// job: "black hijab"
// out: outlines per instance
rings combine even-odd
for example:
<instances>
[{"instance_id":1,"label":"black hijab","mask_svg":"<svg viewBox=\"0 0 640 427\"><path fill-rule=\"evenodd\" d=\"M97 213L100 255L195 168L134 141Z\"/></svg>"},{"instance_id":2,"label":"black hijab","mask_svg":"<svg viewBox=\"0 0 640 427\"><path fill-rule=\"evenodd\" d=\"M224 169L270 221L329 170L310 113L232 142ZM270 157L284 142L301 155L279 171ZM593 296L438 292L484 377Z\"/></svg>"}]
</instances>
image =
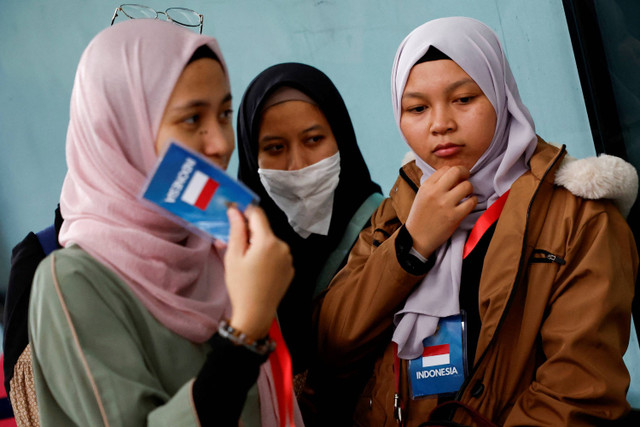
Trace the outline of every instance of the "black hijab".
<instances>
[{"instance_id":1,"label":"black hijab","mask_svg":"<svg viewBox=\"0 0 640 427\"><path fill-rule=\"evenodd\" d=\"M371 180L370 174L357 144L354 130L345 104L336 87L324 73L308 65L297 63L283 63L267 68L252 81L245 93L239 108L237 128L239 157L238 179L260 196L260 205L265 210L275 234L289 244L294 261L295 277L279 308L278 313L284 336L291 351L295 373L305 369L311 348L311 301L317 277L328 256L335 248L343 236L346 227L355 212L370 195L381 191L379 186ZM260 180L258 172L258 138L263 104L275 90L283 86L288 86L301 91L315 101L329 123L336 140L340 154L340 180L335 192L331 223L328 236L313 234L306 239L301 238L290 226L286 216L268 195Z\"/></svg>"}]
</instances>

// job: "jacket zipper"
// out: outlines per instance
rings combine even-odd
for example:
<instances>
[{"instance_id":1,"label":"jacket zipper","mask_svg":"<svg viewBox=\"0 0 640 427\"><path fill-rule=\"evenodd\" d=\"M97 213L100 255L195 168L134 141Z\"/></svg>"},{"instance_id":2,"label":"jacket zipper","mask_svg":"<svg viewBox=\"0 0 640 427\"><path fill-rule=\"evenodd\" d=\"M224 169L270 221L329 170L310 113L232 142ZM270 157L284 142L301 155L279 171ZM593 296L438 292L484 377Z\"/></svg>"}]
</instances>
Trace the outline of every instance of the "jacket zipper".
<instances>
[{"instance_id":1,"label":"jacket zipper","mask_svg":"<svg viewBox=\"0 0 640 427\"><path fill-rule=\"evenodd\" d=\"M560 265L566 264L566 262L563 258L558 255L554 254L542 249L534 249L534 250L530 259L530 263L556 263ZM541 255L543 256L536 256Z\"/></svg>"},{"instance_id":2,"label":"jacket zipper","mask_svg":"<svg viewBox=\"0 0 640 427\"><path fill-rule=\"evenodd\" d=\"M521 281L520 277L524 268L527 263L523 256L526 250L526 245L530 220L530 212L542 184L552 168L556 165L562 155L565 151L565 145L563 144L560 151L556 156L553 162L547 169L543 175L538 186L535 191L527 208L525 228L523 238L523 243L521 251L521 259L516 276L516 279L502 315L491 340L476 364L470 371L468 376L457 393L454 400L459 401L464 393L479 366L496 340L500 329L503 324L511 305L518 286ZM449 420L451 420L456 411L452 411Z\"/></svg>"}]
</instances>

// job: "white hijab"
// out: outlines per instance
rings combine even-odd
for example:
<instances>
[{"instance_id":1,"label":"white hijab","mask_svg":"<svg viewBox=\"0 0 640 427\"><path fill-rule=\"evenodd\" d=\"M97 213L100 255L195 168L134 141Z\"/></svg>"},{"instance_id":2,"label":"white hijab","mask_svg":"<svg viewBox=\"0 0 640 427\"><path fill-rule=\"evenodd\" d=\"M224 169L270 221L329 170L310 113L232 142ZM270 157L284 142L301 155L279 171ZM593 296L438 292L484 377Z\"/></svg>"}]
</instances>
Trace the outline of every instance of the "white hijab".
<instances>
[{"instance_id":1,"label":"white hijab","mask_svg":"<svg viewBox=\"0 0 640 427\"><path fill-rule=\"evenodd\" d=\"M404 306L394 317L395 329L392 340L398 344L398 355L404 359L412 359L421 355L423 350L422 341L434 333L440 318L460 313L459 296L463 249L469 232L477 220L488 207L511 187L514 181L529 169L528 162L536 147L537 139L532 118L520 98L516 84L500 43L495 33L484 24L474 19L463 17L449 17L430 21L413 30L398 47L393 66L391 83L393 108L396 122L400 128L401 100L410 71L417 61L433 46L445 54L460 66L479 86L494 107L497 117L496 129L490 146L472 168L470 181L478 198L478 204L474 211L464 220L448 241L437 250L435 265L408 298ZM416 155L416 163L423 173L421 185L435 170Z\"/></svg>"}]
</instances>

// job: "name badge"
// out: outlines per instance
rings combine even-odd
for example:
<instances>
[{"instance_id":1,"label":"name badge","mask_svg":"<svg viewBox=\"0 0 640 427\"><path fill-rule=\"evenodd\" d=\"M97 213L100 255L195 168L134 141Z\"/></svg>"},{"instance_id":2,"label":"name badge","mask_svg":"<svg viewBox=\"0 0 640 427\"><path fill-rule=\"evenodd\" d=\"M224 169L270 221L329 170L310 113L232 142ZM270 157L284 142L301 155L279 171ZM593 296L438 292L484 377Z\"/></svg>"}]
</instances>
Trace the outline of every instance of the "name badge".
<instances>
[{"instance_id":1,"label":"name badge","mask_svg":"<svg viewBox=\"0 0 640 427\"><path fill-rule=\"evenodd\" d=\"M409 361L408 365L411 395L412 399L435 395L455 393L459 390L465 379L466 373L466 353L464 345L464 324L463 315L455 315L441 319L435 334L423 340L424 350L422 356Z\"/></svg>"}]
</instances>

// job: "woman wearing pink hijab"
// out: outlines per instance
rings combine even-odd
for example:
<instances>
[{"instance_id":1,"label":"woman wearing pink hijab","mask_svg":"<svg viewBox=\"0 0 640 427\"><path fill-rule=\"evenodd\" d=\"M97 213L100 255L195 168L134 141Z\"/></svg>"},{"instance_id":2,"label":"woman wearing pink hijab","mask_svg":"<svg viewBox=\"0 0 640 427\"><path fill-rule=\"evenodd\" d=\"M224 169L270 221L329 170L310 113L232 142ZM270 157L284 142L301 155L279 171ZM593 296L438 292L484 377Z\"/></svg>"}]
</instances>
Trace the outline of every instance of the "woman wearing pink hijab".
<instances>
[{"instance_id":1,"label":"woman wearing pink hijab","mask_svg":"<svg viewBox=\"0 0 640 427\"><path fill-rule=\"evenodd\" d=\"M262 211L254 206L246 210L246 222L239 210L229 209L231 232L228 246L202 238L145 206L137 198L159 155L170 140L179 141L225 169L234 147L230 88L227 70L215 39L193 33L175 25L154 20L130 20L111 27L96 35L81 57L73 89L66 149L68 168L61 195L61 208L65 221L58 239L65 248L55 252L41 263L34 280L29 313L30 341L40 423L44 426L239 425L283 426L289 413L279 412L274 379L268 358L268 334L277 306L293 275L288 246L274 236ZM301 425L296 406L293 418Z\"/></svg>"},{"instance_id":2,"label":"woman wearing pink hijab","mask_svg":"<svg viewBox=\"0 0 640 427\"><path fill-rule=\"evenodd\" d=\"M632 298L639 260L633 238L621 212L627 214L637 192L637 176L633 167L611 156L578 160L569 160L564 147L551 146L536 135L533 120L523 103L500 42L493 30L473 18L456 17L431 20L412 31L398 47L392 71L392 102L397 125L416 158L404 166L388 197L373 214L370 227L361 232L347 263L332 282L318 311L319 350L326 363L341 371L368 369L369 381L355 410L356 426L489 425L593 425L620 418L630 410L625 397L630 378L622 358L628 343ZM610 200L620 196L620 210Z\"/></svg>"}]
</instances>

